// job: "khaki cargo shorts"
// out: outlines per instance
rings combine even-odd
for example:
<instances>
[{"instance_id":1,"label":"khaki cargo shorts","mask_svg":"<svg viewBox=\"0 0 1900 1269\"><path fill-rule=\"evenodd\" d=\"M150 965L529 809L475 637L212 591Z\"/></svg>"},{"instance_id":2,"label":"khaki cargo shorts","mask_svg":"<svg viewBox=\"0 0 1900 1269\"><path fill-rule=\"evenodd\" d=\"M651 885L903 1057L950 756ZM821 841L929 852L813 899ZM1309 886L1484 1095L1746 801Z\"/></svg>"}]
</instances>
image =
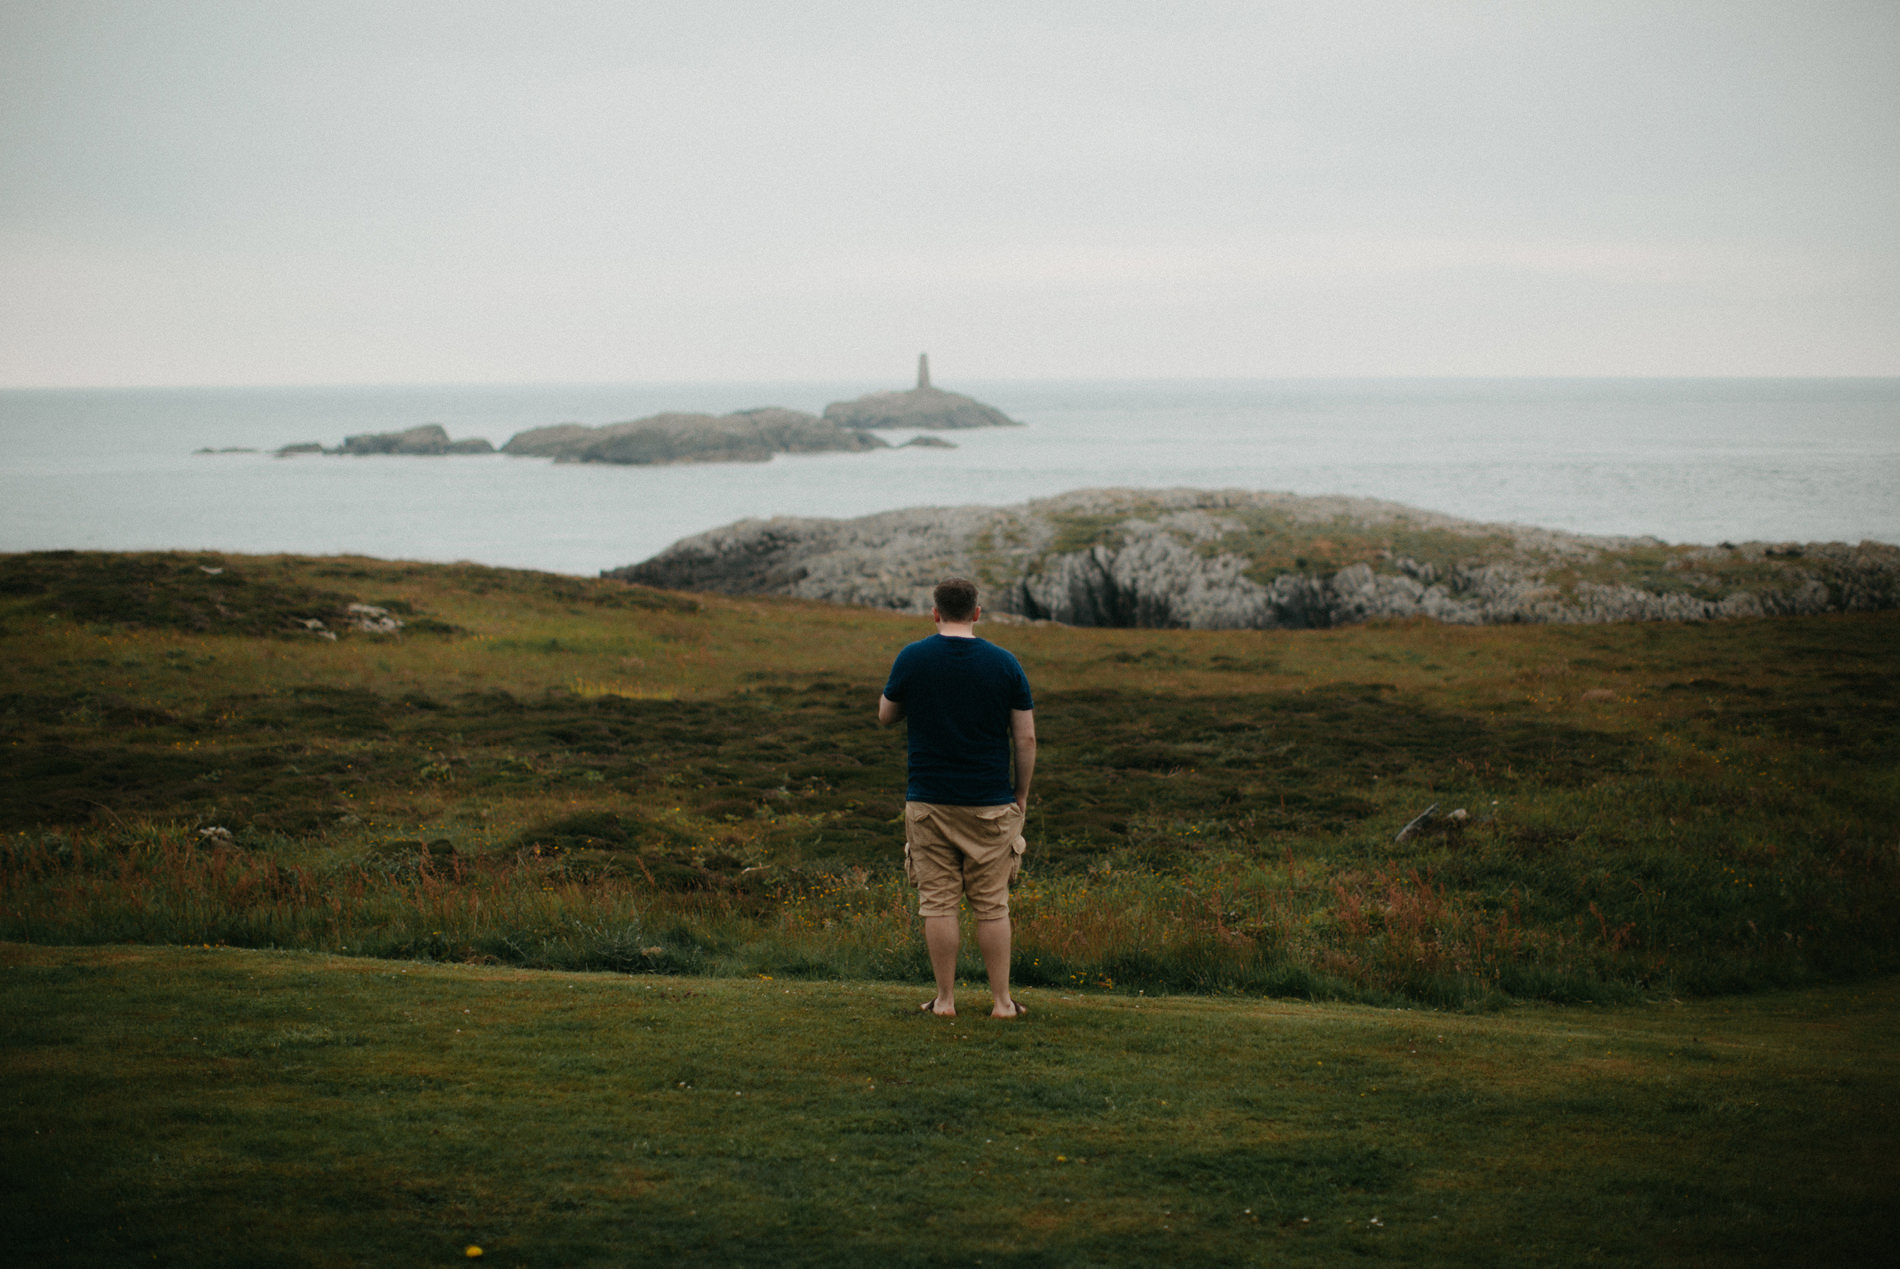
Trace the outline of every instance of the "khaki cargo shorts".
<instances>
[{"instance_id":1,"label":"khaki cargo shorts","mask_svg":"<svg viewBox=\"0 0 1900 1269\"><path fill-rule=\"evenodd\" d=\"M961 899L967 899L977 921L1000 919L1008 914L1008 886L1019 873L1026 844L1022 833L1024 812L1013 802L995 806L962 806L909 802L905 806L906 839L904 860L906 877L919 890L919 913L921 917L955 916Z\"/></svg>"}]
</instances>

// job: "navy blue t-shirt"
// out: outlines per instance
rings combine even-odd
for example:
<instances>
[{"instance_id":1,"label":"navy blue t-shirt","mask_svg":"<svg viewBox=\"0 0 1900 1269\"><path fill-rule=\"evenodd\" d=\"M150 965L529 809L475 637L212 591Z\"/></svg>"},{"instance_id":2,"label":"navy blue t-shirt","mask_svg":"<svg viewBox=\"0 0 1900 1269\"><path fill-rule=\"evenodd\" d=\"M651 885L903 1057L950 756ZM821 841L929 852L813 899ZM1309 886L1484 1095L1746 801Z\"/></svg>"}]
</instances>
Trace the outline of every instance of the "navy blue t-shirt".
<instances>
[{"instance_id":1,"label":"navy blue t-shirt","mask_svg":"<svg viewBox=\"0 0 1900 1269\"><path fill-rule=\"evenodd\" d=\"M895 659L883 696L905 707L908 729L908 800L947 805L982 806L1000 805L1014 800L1011 772L1010 711L1034 709L1028 680L1014 655L983 639L934 635L906 646Z\"/></svg>"}]
</instances>

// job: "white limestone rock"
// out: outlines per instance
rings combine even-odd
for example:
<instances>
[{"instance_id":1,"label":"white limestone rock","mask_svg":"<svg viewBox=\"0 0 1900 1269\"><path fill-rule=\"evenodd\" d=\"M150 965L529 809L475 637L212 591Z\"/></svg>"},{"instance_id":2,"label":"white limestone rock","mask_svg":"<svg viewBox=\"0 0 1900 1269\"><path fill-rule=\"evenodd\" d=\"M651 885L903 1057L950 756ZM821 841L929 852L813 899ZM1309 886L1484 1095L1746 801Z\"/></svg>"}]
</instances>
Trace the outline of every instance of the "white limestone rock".
<instances>
[{"instance_id":1,"label":"white limestone rock","mask_svg":"<svg viewBox=\"0 0 1900 1269\"><path fill-rule=\"evenodd\" d=\"M1900 608L1900 549L1880 543L1677 548L1650 539L1590 537L1519 525L1478 523L1374 500L1239 491L1091 489L1010 507L921 507L846 520L752 519L682 540L650 560L606 574L652 586L743 594L778 594L912 612L926 612L933 583L953 572L978 579L985 608L994 613L1080 625L1211 629L1328 627L1377 620L1425 618L1449 624L1694 620ZM1343 538L1361 558L1337 568L1311 565L1293 551L1338 555Z\"/></svg>"}]
</instances>

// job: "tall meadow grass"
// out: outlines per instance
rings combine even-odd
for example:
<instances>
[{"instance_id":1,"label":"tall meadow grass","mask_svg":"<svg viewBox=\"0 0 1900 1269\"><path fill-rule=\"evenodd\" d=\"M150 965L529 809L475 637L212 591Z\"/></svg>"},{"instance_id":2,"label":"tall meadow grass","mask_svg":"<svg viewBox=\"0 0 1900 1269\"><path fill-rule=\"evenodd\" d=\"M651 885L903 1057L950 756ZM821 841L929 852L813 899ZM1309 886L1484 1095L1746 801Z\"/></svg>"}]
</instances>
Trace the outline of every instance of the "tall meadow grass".
<instances>
[{"instance_id":1,"label":"tall meadow grass","mask_svg":"<svg viewBox=\"0 0 1900 1269\"><path fill-rule=\"evenodd\" d=\"M1730 989L1892 967L1865 953L1896 933L1892 910L1868 899L1895 886L1895 860L1853 846L1815 857L1799 879L1748 870L1749 849L1710 852L1676 840L1622 853L1623 866L1606 868L1601 844L1579 836L1543 841L1544 867L1524 868L1525 837L1479 828L1401 859L1345 850L1329 856L1211 848L1191 871L1156 869L1123 852L1082 871L1027 874L1012 898L1017 983L1051 990L1268 994L1457 1007L1518 998L1603 1002L1659 993ZM531 850L467 857L421 849L297 862L173 825L9 837L0 853L0 938L45 943L174 943L310 949L364 956L611 971L840 978L925 978L912 893L897 873L853 867L834 874L780 869L750 884L678 891L656 888L644 869L597 869ZM982 967L970 949L960 971L980 983ZM1582 808L1543 808L1568 823Z\"/></svg>"}]
</instances>

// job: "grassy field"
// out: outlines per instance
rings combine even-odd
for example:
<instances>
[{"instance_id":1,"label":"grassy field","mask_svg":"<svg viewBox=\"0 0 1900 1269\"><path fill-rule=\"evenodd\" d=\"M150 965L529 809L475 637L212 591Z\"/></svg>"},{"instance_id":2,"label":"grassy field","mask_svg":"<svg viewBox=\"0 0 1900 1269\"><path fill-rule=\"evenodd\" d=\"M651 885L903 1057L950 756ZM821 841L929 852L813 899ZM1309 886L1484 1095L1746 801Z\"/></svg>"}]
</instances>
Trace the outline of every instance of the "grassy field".
<instances>
[{"instance_id":1,"label":"grassy field","mask_svg":"<svg viewBox=\"0 0 1900 1269\"><path fill-rule=\"evenodd\" d=\"M1479 1015L1294 1002L1044 992L1024 1024L917 1017L920 987L549 972L204 948L52 948L0 944L0 1214L11 1264L446 1265L474 1244L500 1265L969 1265L1336 1264L1348 1259L1468 1265L1888 1263L1900 1229L1894 1061L1900 1042L1900 980L1640 1007L1523 1006Z\"/></svg>"},{"instance_id":2,"label":"grassy field","mask_svg":"<svg viewBox=\"0 0 1900 1269\"><path fill-rule=\"evenodd\" d=\"M914 618L786 601L677 596L606 581L368 560L53 553L0 559L0 1036L6 1058L0 1197L9 1258L32 1264L442 1263L478 1244L493 1263L905 1264L1332 1263L1349 1256L1464 1264L1886 1262L1896 1229L1896 1040L1900 1040L1900 614L1685 625L1222 632L985 628L1022 658L1037 689L1041 749L1026 878L1012 902L1026 1025L989 1023L975 995L954 1027L915 1016L928 974L899 870L902 734L874 728L871 708L892 654L928 628ZM357 630L351 603L385 607L409 623L400 637ZM1444 812L1402 844L1396 830L1433 803Z\"/></svg>"},{"instance_id":3,"label":"grassy field","mask_svg":"<svg viewBox=\"0 0 1900 1269\"><path fill-rule=\"evenodd\" d=\"M64 554L0 557L5 762L0 770L0 936L35 942L221 943L560 968L816 977L917 978L925 972L898 870L903 738L872 725L872 706L893 651L928 628L914 618L786 601L687 598L606 581L368 560ZM1019 979L1031 988L1219 992L1459 1006L1516 999L1619 1001L1841 980L1900 969L1900 682L1893 673L1900 614L1705 624L1482 628L1409 624L1293 632L1123 631L1013 625L986 630L1021 656L1037 688L1042 751L1031 819L1028 881L1018 895ZM411 622L400 638L350 631L348 603L388 606ZM1446 813L1401 845L1394 832L1432 803Z\"/></svg>"}]
</instances>

